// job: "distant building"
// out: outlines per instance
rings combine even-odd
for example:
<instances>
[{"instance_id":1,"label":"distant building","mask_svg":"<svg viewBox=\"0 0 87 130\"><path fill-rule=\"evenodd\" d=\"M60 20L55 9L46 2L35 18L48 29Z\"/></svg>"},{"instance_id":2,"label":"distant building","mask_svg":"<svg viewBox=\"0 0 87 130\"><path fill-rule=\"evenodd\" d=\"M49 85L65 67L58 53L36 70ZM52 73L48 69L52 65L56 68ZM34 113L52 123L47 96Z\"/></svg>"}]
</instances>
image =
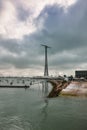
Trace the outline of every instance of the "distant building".
<instances>
[{"instance_id":1,"label":"distant building","mask_svg":"<svg viewBox=\"0 0 87 130\"><path fill-rule=\"evenodd\" d=\"M78 70L76 71L75 72L75 77L78 78L86 78L87 80L87 70Z\"/></svg>"}]
</instances>

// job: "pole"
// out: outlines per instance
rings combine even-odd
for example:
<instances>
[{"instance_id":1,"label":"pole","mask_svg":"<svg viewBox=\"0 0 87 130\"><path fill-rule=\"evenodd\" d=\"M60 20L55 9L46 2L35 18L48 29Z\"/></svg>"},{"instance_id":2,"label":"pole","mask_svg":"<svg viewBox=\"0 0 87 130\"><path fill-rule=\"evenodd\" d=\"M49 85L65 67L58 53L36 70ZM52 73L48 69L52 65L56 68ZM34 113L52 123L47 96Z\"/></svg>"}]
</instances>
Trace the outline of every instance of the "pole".
<instances>
[{"instance_id":1,"label":"pole","mask_svg":"<svg viewBox=\"0 0 87 130\"><path fill-rule=\"evenodd\" d=\"M48 76L48 65L47 52L47 46L45 46L45 65L44 72L44 76Z\"/></svg>"},{"instance_id":2,"label":"pole","mask_svg":"<svg viewBox=\"0 0 87 130\"><path fill-rule=\"evenodd\" d=\"M48 60L47 53L47 49L50 48L50 47L46 45L41 45L45 47L45 63L44 72L44 76L48 76Z\"/></svg>"}]
</instances>

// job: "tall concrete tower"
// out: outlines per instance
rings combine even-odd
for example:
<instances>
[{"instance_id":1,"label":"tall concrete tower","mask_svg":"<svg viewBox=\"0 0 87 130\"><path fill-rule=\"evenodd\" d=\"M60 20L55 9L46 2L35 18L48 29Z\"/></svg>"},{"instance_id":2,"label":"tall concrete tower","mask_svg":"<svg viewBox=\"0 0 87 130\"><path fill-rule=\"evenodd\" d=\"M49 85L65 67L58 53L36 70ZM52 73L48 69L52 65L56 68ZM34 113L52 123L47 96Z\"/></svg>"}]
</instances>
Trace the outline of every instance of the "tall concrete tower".
<instances>
[{"instance_id":1,"label":"tall concrete tower","mask_svg":"<svg viewBox=\"0 0 87 130\"><path fill-rule=\"evenodd\" d=\"M44 76L48 76L48 62L47 53L47 49L50 48L52 48L46 45L40 44L45 47L45 61L44 72Z\"/></svg>"}]
</instances>

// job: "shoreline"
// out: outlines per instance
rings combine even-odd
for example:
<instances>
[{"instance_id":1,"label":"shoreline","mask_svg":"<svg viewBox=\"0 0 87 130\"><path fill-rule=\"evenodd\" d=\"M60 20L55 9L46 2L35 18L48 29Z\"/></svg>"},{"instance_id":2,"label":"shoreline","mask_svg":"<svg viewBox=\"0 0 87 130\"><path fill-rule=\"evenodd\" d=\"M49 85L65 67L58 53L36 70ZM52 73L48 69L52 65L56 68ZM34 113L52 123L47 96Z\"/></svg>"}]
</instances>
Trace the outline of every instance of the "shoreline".
<instances>
[{"instance_id":1,"label":"shoreline","mask_svg":"<svg viewBox=\"0 0 87 130\"><path fill-rule=\"evenodd\" d=\"M49 81L53 87L50 93L49 92L48 98L56 97L61 96L86 96L87 98L87 81L60 81L56 80L58 81L52 80L50 81Z\"/></svg>"}]
</instances>

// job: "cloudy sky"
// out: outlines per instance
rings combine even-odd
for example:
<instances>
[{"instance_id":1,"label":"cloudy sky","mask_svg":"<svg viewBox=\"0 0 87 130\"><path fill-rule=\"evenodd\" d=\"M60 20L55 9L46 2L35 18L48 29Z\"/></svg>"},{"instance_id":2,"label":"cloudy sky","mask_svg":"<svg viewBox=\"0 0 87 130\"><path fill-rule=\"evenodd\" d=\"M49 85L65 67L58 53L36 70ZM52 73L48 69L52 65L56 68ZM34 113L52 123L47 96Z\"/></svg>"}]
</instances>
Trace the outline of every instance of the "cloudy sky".
<instances>
[{"instance_id":1,"label":"cloudy sky","mask_svg":"<svg viewBox=\"0 0 87 130\"><path fill-rule=\"evenodd\" d=\"M0 75L14 75L21 76L25 75L28 76L43 75L44 67L44 49L41 45L41 44L45 44L51 47L51 49L48 49L49 69L49 74L52 75L65 74L70 75L74 75L74 71L77 69L87 69L87 56L86 58L87 50L87 0L0 0Z\"/></svg>"}]
</instances>

